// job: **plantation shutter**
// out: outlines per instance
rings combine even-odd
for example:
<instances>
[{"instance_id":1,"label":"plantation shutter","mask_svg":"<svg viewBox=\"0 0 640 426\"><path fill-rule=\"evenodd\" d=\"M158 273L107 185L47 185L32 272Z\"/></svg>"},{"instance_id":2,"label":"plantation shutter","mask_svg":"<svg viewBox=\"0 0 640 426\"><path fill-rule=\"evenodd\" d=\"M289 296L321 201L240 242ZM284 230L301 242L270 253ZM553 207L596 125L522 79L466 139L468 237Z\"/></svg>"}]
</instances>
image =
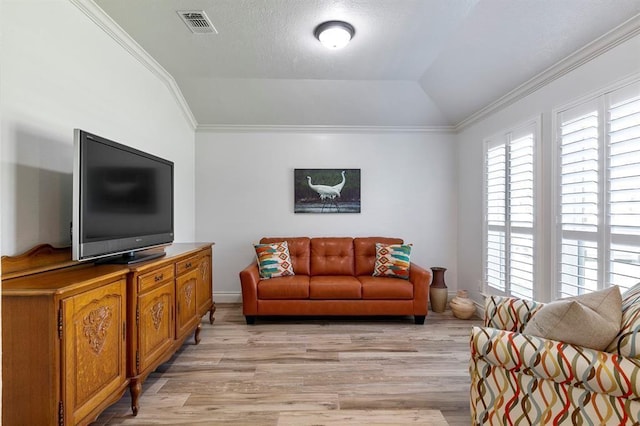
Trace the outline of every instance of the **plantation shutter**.
<instances>
[{"instance_id":1,"label":"plantation shutter","mask_svg":"<svg viewBox=\"0 0 640 426\"><path fill-rule=\"evenodd\" d=\"M486 212L487 222L485 278L487 285L506 293L506 219L506 143L488 146L486 156Z\"/></svg>"},{"instance_id":2,"label":"plantation shutter","mask_svg":"<svg viewBox=\"0 0 640 426\"><path fill-rule=\"evenodd\" d=\"M608 140L608 177L609 181L608 194L609 200L610 248L607 261L609 283L628 288L640 281L640 84L635 84L621 89L611 94L608 100L609 117Z\"/></svg>"},{"instance_id":3,"label":"plantation shutter","mask_svg":"<svg viewBox=\"0 0 640 426\"><path fill-rule=\"evenodd\" d=\"M533 298L534 266L534 160L535 136L534 125L530 125L521 130L512 131L486 141L485 174L485 206L486 212L485 257L485 281L488 286L502 293L529 299Z\"/></svg>"},{"instance_id":4,"label":"plantation shutter","mask_svg":"<svg viewBox=\"0 0 640 426\"><path fill-rule=\"evenodd\" d=\"M534 133L526 133L521 135L515 134L516 139L512 140L508 146L509 157L508 180L508 198L510 235L510 255L509 260L510 294L519 297L529 299L533 299L534 265L534 237L533 233L534 221Z\"/></svg>"},{"instance_id":5,"label":"plantation shutter","mask_svg":"<svg viewBox=\"0 0 640 426\"><path fill-rule=\"evenodd\" d=\"M561 114L560 143L560 204L560 245L559 249L560 259L560 274L559 278L562 297L576 295L597 289L598 230L599 186L599 132L597 103L583 105Z\"/></svg>"},{"instance_id":6,"label":"plantation shutter","mask_svg":"<svg viewBox=\"0 0 640 426\"><path fill-rule=\"evenodd\" d=\"M629 288L640 280L640 84L634 84L585 103L559 114L559 170L558 265L559 297L572 296L614 285Z\"/></svg>"}]
</instances>

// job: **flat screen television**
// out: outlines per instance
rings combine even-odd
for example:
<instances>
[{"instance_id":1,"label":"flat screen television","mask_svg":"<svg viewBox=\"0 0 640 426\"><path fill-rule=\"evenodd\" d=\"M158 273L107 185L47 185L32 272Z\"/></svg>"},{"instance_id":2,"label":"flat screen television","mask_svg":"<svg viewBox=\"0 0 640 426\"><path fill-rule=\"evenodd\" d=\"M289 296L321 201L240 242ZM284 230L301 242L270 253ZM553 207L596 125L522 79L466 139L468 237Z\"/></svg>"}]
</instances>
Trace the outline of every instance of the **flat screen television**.
<instances>
[{"instance_id":1,"label":"flat screen television","mask_svg":"<svg viewBox=\"0 0 640 426\"><path fill-rule=\"evenodd\" d=\"M72 247L72 259L81 261L92 260L120 263L133 263L164 255L163 251L156 250L146 253L139 251L168 244L174 240L173 179L173 162L76 128L74 134Z\"/></svg>"}]
</instances>

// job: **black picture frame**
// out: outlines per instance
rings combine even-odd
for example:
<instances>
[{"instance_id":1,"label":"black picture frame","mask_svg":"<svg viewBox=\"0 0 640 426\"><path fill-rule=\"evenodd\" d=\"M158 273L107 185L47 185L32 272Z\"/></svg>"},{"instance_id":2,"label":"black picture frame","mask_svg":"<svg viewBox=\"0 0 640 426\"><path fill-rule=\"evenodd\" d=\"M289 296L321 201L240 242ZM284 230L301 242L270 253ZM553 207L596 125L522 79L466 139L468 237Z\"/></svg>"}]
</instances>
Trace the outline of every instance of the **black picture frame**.
<instances>
[{"instance_id":1,"label":"black picture frame","mask_svg":"<svg viewBox=\"0 0 640 426\"><path fill-rule=\"evenodd\" d=\"M294 169L294 213L361 213L361 169Z\"/></svg>"}]
</instances>

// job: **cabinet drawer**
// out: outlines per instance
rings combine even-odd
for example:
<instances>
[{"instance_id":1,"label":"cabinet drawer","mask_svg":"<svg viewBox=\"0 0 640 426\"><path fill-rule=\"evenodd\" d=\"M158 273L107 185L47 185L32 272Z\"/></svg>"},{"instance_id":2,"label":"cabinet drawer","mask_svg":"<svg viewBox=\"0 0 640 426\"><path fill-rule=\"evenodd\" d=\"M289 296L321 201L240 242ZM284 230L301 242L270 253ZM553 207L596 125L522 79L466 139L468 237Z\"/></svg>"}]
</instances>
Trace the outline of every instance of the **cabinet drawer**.
<instances>
[{"instance_id":1,"label":"cabinet drawer","mask_svg":"<svg viewBox=\"0 0 640 426\"><path fill-rule=\"evenodd\" d=\"M200 258L199 256L194 256L176 263L176 275L178 276L197 268L199 264Z\"/></svg>"},{"instance_id":2,"label":"cabinet drawer","mask_svg":"<svg viewBox=\"0 0 640 426\"><path fill-rule=\"evenodd\" d=\"M150 289L158 285L174 278L174 270L173 265L169 265L162 268L152 272L142 275L138 277L138 292L140 293Z\"/></svg>"}]
</instances>

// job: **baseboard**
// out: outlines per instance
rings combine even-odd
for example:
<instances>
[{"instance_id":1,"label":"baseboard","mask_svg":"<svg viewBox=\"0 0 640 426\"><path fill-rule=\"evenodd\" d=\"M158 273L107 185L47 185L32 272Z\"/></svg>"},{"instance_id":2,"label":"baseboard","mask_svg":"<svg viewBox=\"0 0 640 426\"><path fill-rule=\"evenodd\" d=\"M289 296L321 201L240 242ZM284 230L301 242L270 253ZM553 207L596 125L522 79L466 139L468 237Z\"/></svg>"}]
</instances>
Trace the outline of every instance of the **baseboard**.
<instances>
[{"instance_id":1,"label":"baseboard","mask_svg":"<svg viewBox=\"0 0 640 426\"><path fill-rule=\"evenodd\" d=\"M238 292L239 293L233 292L216 292L214 288L214 301L217 303L242 303L242 294Z\"/></svg>"},{"instance_id":2,"label":"baseboard","mask_svg":"<svg viewBox=\"0 0 640 426\"><path fill-rule=\"evenodd\" d=\"M476 307L476 314L477 314L479 318L484 319L485 317L485 308L479 303L474 301L474 303Z\"/></svg>"}]
</instances>

